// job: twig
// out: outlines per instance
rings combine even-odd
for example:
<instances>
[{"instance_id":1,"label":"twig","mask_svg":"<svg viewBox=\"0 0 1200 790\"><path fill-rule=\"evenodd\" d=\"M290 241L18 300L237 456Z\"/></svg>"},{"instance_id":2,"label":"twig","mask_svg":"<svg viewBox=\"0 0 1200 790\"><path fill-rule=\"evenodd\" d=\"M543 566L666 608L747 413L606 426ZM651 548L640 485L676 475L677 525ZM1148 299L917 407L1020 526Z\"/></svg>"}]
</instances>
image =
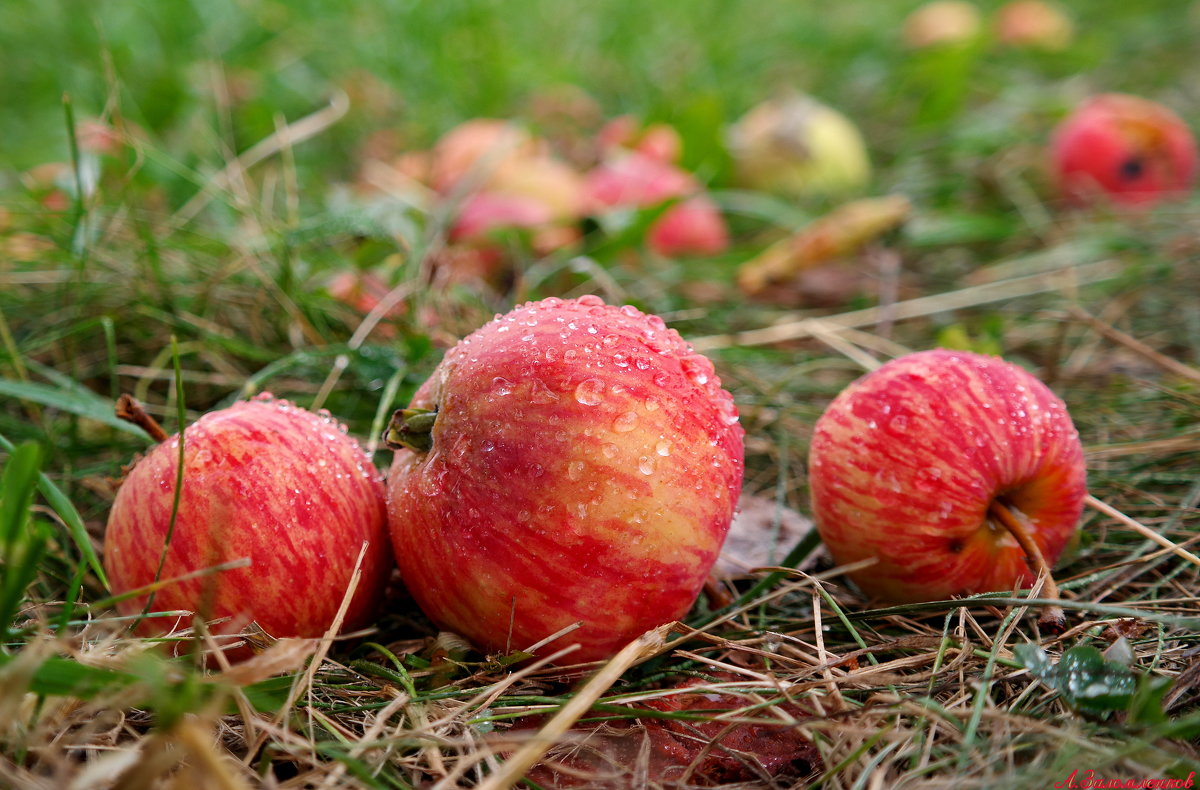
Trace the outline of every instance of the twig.
<instances>
[{"instance_id":1,"label":"twig","mask_svg":"<svg viewBox=\"0 0 1200 790\"><path fill-rule=\"evenodd\" d=\"M1116 261L1100 261L1071 268L1017 278L894 303L888 311L892 320L898 321L1060 289L1066 284L1086 284L1110 279L1122 271L1123 267ZM741 346L760 345L812 337L816 328L823 327L835 331L845 328L858 328L877 324L886 314L879 306L822 318L818 325L810 318L798 318L761 329L729 334L700 337L690 341L696 350L702 351Z\"/></svg>"},{"instance_id":2,"label":"twig","mask_svg":"<svg viewBox=\"0 0 1200 790\"><path fill-rule=\"evenodd\" d=\"M1091 508L1119 521L1123 524L1144 537L1171 551L1178 556L1190 562L1195 565L1200 566L1200 557L1184 549L1169 539L1089 494L1084 501Z\"/></svg>"},{"instance_id":3,"label":"twig","mask_svg":"<svg viewBox=\"0 0 1200 790\"><path fill-rule=\"evenodd\" d=\"M555 743L621 676L626 670L645 657L652 654L665 644L665 636L674 624L668 624L647 632L625 646L530 740L505 761L501 770L489 776L478 786L479 790L506 790L523 778L528 771Z\"/></svg>"},{"instance_id":4,"label":"twig","mask_svg":"<svg viewBox=\"0 0 1200 790\"><path fill-rule=\"evenodd\" d=\"M1133 351L1168 373L1200 383L1200 371L1153 349L1141 341L1119 330L1107 323L1091 315L1075 304L1068 310L1073 317L1087 324L1100 335Z\"/></svg>"}]
</instances>

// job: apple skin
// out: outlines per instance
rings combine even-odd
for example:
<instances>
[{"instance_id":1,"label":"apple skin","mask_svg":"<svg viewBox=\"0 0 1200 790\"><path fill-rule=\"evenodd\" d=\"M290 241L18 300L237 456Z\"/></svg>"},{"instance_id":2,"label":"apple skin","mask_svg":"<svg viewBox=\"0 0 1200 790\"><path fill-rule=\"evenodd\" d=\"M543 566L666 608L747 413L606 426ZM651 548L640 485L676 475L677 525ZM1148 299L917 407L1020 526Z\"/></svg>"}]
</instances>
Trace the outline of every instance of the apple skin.
<instances>
[{"instance_id":1,"label":"apple skin","mask_svg":"<svg viewBox=\"0 0 1200 790\"><path fill-rule=\"evenodd\" d=\"M1122 94L1102 94L1090 98L1077 108L1055 131L1051 146L1051 164L1060 192L1070 203L1085 204L1106 197L1114 203L1126 207L1148 206L1187 193L1195 180L1197 168L1196 142L1190 130L1179 117L1162 105L1143 98Z\"/></svg>"},{"instance_id":2,"label":"apple skin","mask_svg":"<svg viewBox=\"0 0 1200 790\"><path fill-rule=\"evenodd\" d=\"M252 565L167 585L154 596L155 611L190 610L209 618L233 618L214 627L215 634L234 634L252 620L273 637L321 637L331 625L350 581L363 542L370 543L361 563L362 576L342 626L346 630L363 627L376 615L385 583L394 567L387 530L383 481L367 455L336 421L265 394L203 416L185 430L184 482L176 524L161 576L162 580L248 556ZM179 448L177 435L153 448L125 477L110 512L104 546L104 565L115 595L153 583L169 525L174 497ZM149 633L189 626L191 622L157 618L143 621ZM120 612L129 616L143 610L145 596L117 603Z\"/></svg>"},{"instance_id":3,"label":"apple skin","mask_svg":"<svg viewBox=\"0 0 1200 790\"><path fill-rule=\"evenodd\" d=\"M700 194L671 206L651 224L647 231L646 241L648 246L658 254L667 257L677 257L715 255L725 252L730 244L728 229L716 203L708 195Z\"/></svg>"},{"instance_id":4,"label":"apple skin","mask_svg":"<svg viewBox=\"0 0 1200 790\"><path fill-rule=\"evenodd\" d=\"M1086 474L1081 443L1063 402L1030 373L997 357L940 349L905 355L860 378L836 397L815 425L809 459L812 512L821 537L838 565L876 557L877 563L850 576L869 597L892 602L918 602L1029 585L1036 579L1013 535L989 522L987 509L995 498L1008 506L1026 526L1051 566L1075 533L1086 493Z\"/></svg>"},{"instance_id":5,"label":"apple skin","mask_svg":"<svg viewBox=\"0 0 1200 790\"><path fill-rule=\"evenodd\" d=\"M414 408L437 409L428 452L398 449L388 479L388 513L395 555L411 594L437 626L454 631L489 653L525 649L578 621L583 626L537 651L544 654L578 641L582 648L570 654L571 662L605 658L647 630L685 615L697 596L724 540L740 490L743 472L743 434L731 396L722 388L711 364L656 317L586 296L577 299L533 301L491 321L451 349L411 402Z\"/></svg>"}]
</instances>

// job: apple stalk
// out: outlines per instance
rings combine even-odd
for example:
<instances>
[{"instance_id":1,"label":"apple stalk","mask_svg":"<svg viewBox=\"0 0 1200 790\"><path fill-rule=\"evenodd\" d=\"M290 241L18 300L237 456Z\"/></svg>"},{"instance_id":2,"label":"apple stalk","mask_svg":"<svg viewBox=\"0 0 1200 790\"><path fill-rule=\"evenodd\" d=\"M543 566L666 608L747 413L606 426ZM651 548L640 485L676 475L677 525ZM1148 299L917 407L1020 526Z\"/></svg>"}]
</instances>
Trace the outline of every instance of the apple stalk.
<instances>
[{"instance_id":1,"label":"apple stalk","mask_svg":"<svg viewBox=\"0 0 1200 790\"><path fill-rule=\"evenodd\" d=\"M1049 566L1039 546L1029 533L1026 525L1009 506L997 499L990 503L988 513L990 518L1014 537L1025 554L1033 570L1044 579L1042 590L1042 597L1053 600L1058 600L1060 595ZM1062 634L1066 629L1065 613L1062 608L1056 605L1046 605L1038 621L1039 626L1054 634Z\"/></svg>"}]
</instances>

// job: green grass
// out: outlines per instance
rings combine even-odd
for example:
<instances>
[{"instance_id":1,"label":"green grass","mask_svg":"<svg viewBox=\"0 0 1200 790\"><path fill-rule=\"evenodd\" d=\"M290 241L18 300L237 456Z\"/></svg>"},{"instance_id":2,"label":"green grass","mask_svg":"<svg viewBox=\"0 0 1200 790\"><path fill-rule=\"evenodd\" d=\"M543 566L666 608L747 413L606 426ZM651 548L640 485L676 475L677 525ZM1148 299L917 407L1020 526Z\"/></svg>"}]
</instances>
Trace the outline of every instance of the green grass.
<instances>
[{"instance_id":1,"label":"green grass","mask_svg":"<svg viewBox=\"0 0 1200 790\"><path fill-rule=\"evenodd\" d=\"M480 655L434 629L402 595L368 639L334 644L327 661L311 665L312 645L282 645L277 667L255 674L224 673L148 651L116 614L97 558L116 479L149 439L112 415L117 394L131 392L171 431L206 411L263 390L333 412L359 437L379 436L383 417L409 399L452 342L520 299L594 292L659 313L689 339L704 339L747 429L747 489L807 512L805 458L812 425L833 395L863 371L850 355L810 337L758 344L727 337L812 315L842 316L877 304L869 288L821 310L745 301L733 285L737 265L832 204L751 195L734 187L722 129L773 91L794 87L829 101L861 125L876 168L869 194L903 193L914 202L913 220L885 243L901 259L900 300L959 293L888 329L871 320L849 339L853 353L878 357L949 342L996 350L1034 370L1065 397L1087 448L1091 493L1189 548L1200 522L1200 386L1103 337L1068 312L1075 305L1186 365L1200 365L1200 202L1195 197L1143 215L1066 211L1053 200L1040 160L1052 125L1084 94L1115 89L1162 100L1200 129L1195 48L1200 12L1184 2L1071 1L1078 39L1060 53L1003 50L986 41L954 51L911 53L899 41L900 20L916 3L591 2L341 2L76 3L10 0L0 41L0 433L0 786L59 787L92 770L93 786L167 786L254 786L419 787L451 775L466 785L481 784L518 742L509 725L539 723L578 693L579 675ZM921 786L1042 787L1079 769L1120 780L1180 775L1198 768L1197 569L1096 512L1085 513L1080 544L1058 569L1073 630L1045 645L1053 656L1127 636L1132 665L1103 670L1140 690L1105 712L1081 710L1063 690L1031 678L1012 649L1040 636L1013 596L873 609L840 579L765 572L737 583L733 608L713 612L702 599L687 621L709 634L632 667L600 697L587 719L711 722L716 714L637 707L687 677L740 699L739 718L768 721L790 700L813 714L800 725L822 754L819 787ZM421 279L424 256L443 231L436 214L353 198L350 189L369 141L389 132L400 149L426 148L455 123L484 115L538 122L538 98L566 84L582 88L605 118L625 112L674 124L685 138L685 161L730 213L734 249L711 260L673 261L642 254L637 234L615 239L594 228L577 255L533 256L518 237L513 285L433 287ZM393 287L411 287L393 333L355 336L363 317L326 293L328 277L347 268L376 271ZM985 300L966 289L992 278L1010 285L1047 263L1113 263L1118 273L1101 281ZM133 143L101 158L79 149L69 118L105 118ZM273 145L281 128L317 114L311 135L293 145ZM806 547L787 558L811 574L829 574L828 559ZM241 173L230 164L261 144L269 153ZM873 262L854 265L872 282Z\"/></svg>"}]
</instances>

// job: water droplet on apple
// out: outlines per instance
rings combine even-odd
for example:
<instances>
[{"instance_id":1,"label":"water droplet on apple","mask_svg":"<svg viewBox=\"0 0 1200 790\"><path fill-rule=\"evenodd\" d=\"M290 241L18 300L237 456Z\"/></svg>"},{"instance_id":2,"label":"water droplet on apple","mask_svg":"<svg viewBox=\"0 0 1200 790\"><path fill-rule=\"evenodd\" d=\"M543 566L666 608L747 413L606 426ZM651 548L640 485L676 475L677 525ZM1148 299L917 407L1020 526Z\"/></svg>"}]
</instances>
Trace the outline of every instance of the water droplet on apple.
<instances>
[{"instance_id":1,"label":"water droplet on apple","mask_svg":"<svg viewBox=\"0 0 1200 790\"><path fill-rule=\"evenodd\" d=\"M629 367L629 355L619 352L614 355L613 360L616 365L621 368L625 368Z\"/></svg>"},{"instance_id":2,"label":"water droplet on apple","mask_svg":"<svg viewBox=\"0 0 1200 790\"><path fill-rule=\"evenodd\" d=\"M647 412L651 413L657 411L660 407L658 401L652 398L647 398L644 405Z\"/></svg>"},{"instance_id":3,"label":"water droplet on apple","mask_svg":"<svg viewBox=\"0 0 1200 790\"><path fill-rule=\"evenodd\" d=\"M594 406L602 402L605 387L604 383L598 379L592 378L584 381L579 384L575 391L576 400L583 405Z\"/></svg>"},{"instance_id":4,"label":"water droplet on apple","mask_svg":"<svg viewBox=\"0 0 1200 790\"><path fill-rule=\"evenodd\" d=\"M664 457L669 457L671 450L671 442L664 439L657 442L655 449L658 455Z\"/></svg>"},{"instance_id":5,"label":"water droplet on apple","mask_svg":"<svg viewBox=\"0 0 1200 790\"><path fill-rule=\"evenodd\" d=\"M518 512L517 517L518 522L527 522L531 520L532 514L527 510L522 509Z\"/></svg>"},{"instance_id":6,"label":"water droplet on apple","mask_svg":"<svg viewBox=\"0 0 1200 790\"><path fill-rule=\"evenodd\" d=\"M493 392L498 395L505 396L509 395L513 392L514 386L513 382L503 377L498 377L493 378Z\"/></svg>"},{"instance_id":7,"label":"water droplet on apple","mask_svg":"<svg viewBox=\"0 0 1200 790\"><path fill-rule=\"evenodd\" d=\"M612 443L605 443L601 449L603 454L606 458L611 459L618 455L619 449L617 445Z\"/></svg>"},{"instance_id":8,"label":"water droplet on apple","mask_svg":"<svg viewBox=\"0 0 1200 790\"><path fill-rule=\"evenodd\" d=\"M641 315L640 311L634 306L626 304L620 307L620 312L627 317L636 318Z\"/></svg>"},{"instance_id":9,"label":"water droplet on apple","mask_svg":"<svg viewBox=\"0 0 1200 790\"><path fill-rule=\"evenodd\" d=\"M577 481L582 478L585 468L585 464L581 461L573 461L568 464L567 471L568 478L572 481Z\"/></svg>"},{"instance_id":10,"label":"water droplet on apple","mask_svg":"<svg viewBox=\"0 0 1200 790\"><path fill-rule=\"evenodd\" d=\"M611 348L617 345L619 341L619 337L614 334L607 334L601 341L604 347Z\"/></svg>"},{"instance_id":11,"label":"water droplet on apple","mask_svg":"<svg viewBox=\"0 0 1200 790\"><path fill-rule=\"evenodd\" d=\"M686 357L680 361L685 374L692 383L698 386L702 386L708 382L713 372L712 364L704 357L697 355Z\"/></svg>"},{"instance_id":12,"label":"water droplet on apple","mask_svg":"<svg viewBox=\"0 0 1200 790\"><path fill-rule=\"evenodd\" d=\"M639 459L638 468L640 473L647 476L651 475L655 470L655 461L653 457L649 456L641 456Z\"/></svg>"},{"instance_id":13,"label":"water droplet on apple","mask_svg":"<svg viewBox=\"0 0 1200 790\"><path fill-rule=\"evenodd\" d=\"M644 371L649 369L651 365L649 358L643 356L639 356L634 359L634 364L637 369Z\"/></svg>"},{"instance_id":14,"label":"water droplet on apple","mask_svg":"<svg viewBox=\"0 0 1200 790\"><path fill-rule=\"evenodd\" d=\"M633 411L627 411L616 418L613 424L613 430L620 433L632 431L636 426L638 419L637 413Z\"/></svg>"},{"instance_id":15,"label":"water droplet on apple","mask_svg":"<svg viewBox=\"0 0 1200 790\"><path fill-rule=\"evenodd\" d=\"M488 439L483 441L481 445L482 452L489 453L495 451L495 444L492 440Z\"/></svg>"}]
</instances>

